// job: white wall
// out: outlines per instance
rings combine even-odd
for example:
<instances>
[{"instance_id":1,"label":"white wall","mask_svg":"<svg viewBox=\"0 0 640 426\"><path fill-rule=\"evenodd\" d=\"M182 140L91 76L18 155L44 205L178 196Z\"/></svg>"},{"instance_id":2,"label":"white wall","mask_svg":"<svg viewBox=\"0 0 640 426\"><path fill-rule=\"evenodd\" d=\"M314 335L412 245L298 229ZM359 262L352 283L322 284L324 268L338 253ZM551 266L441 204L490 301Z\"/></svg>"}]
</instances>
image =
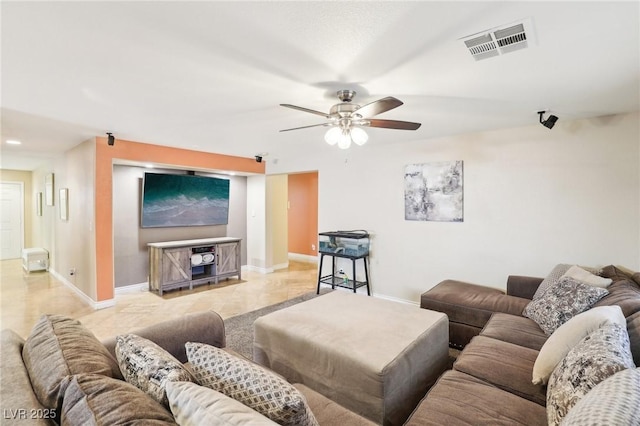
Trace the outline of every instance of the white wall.
<instances>
[{"instance_id":1,"label":"white wall","mask_svg":"<svg viewBox=\"0 0 640 426\"><path fill-rule=\"evenodd\" d=\"M304 134L305 142L285 153L273 153L278 163L269 162L267 172L273 174L317 169L319 173L319 230L324 231L340 229L366 229L372 232L371 277L374 294L417 302L420 294L444 279L453 278L503 288L508 274L544 276L557 263L575 263L594 266L616 264L640 271L640 146L639 113L559 122L552 130L539 125L403 143L376 144L376 138L388 138L388 130L372 129L369 143L363 147L353 147L347 152L325 145L320 134L316 141ZM464 160L464 223L404 221L403 176L405 164Z\"/></svg>"}]
</instances>

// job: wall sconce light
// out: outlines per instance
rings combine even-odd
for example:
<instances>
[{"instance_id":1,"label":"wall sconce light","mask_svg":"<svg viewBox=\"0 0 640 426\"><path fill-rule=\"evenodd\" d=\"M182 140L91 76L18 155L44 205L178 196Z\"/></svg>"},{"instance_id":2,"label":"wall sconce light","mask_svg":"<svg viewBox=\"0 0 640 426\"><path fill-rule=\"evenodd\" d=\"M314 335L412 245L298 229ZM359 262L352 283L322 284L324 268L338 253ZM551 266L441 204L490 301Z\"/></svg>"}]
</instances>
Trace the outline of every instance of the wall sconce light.
<instances>
[{"instance_id":1,"label":"wall sconce light","mask_svg":"<svg viewBox=\"0 0 640 426\"><path fill-rule=\"evenodd\" d=\"M113 146L115 143L115 137L111 134L113 133L108 132L106 133L108 136L108 144L109 146Z\"/></svg>"},{"instance_id":2,"label":"wall sconce light","mask_svg":"<svg viewBox=\"0 0 640 426\"><path fill-rule=\"evenodd\" d=\"M547 111L540 111L538 112L539 116L539 120L541 124L549 129L552 129L558 119L558 117L554 115L549 115L549 117L545 120L543 120L543 114Z\"/></svg>"}]
</instances>

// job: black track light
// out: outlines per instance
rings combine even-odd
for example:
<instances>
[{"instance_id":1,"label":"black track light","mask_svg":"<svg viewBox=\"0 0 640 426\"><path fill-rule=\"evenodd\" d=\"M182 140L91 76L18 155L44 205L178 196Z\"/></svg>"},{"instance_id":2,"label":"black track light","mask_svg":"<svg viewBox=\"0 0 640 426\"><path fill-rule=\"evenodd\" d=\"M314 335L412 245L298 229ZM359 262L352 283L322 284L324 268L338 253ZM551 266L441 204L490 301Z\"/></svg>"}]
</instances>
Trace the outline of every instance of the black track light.
<instances>
[{"instance_id":1,"label":"black track light","mask_svg":"<svg viewBox=\"0 0 640 426\"><path fill-rule=\"evenodd\" d=\"M115 143L115 137L111 134L113 133L108 132L106 133L108 136L108 144L109 146L113 146Z\"/></svg>"},{"instance_id":2,"label":"black track light","mask_svg":"<svg viewBox=\"0 0 640 426\"><path fill-rule=\"evenodd\" d=\"M552 129L558 119L558 117L554 115L549 115L549 117L545 120L543 120L543 114L547 111L540 111L538 112L539 116L539 120L541 124L549 129Z\"/></svg>"}]
</instances>

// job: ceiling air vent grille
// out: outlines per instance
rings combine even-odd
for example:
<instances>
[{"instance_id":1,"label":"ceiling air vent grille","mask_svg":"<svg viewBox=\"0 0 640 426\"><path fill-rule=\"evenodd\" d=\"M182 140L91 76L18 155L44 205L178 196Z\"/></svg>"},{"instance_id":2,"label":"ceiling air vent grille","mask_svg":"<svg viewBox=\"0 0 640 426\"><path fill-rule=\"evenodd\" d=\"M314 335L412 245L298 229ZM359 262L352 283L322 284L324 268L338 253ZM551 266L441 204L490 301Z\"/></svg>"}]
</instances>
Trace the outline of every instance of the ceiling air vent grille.
<instances>
[{"instance_id":1,"label":"ceiling air vent grille","mask_svg":"<svg viewBox=\"0 0 640 426\"><path fill-rule=\"evenodd\" d=\"M463 38L465 45L473 57L477 60L487 59L491 57L499 56L506 53L527 48L531 39L530 25L530 21L523 21L518 23L504 26L488 30Z\"/></svg>"}]
</instances>

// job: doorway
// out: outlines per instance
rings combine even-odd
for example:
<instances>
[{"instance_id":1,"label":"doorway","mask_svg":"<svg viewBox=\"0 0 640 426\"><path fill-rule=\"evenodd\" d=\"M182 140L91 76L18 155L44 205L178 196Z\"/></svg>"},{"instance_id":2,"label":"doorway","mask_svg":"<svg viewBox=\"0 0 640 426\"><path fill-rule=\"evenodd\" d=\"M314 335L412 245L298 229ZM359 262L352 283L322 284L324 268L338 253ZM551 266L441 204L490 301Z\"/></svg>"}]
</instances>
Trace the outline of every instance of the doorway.
<instances>
[{"instance_id":1,"label":"doorway","mask_svg":"<svg viewBox=\"0 0 640 426\"><path fill-rule=\"evenodd\" d=\"M24 242L24 225L23 221L24 213L24 188L22 182L0 182L0 260L13 259L20 258Z\"/></svg>"}]
</instances>

